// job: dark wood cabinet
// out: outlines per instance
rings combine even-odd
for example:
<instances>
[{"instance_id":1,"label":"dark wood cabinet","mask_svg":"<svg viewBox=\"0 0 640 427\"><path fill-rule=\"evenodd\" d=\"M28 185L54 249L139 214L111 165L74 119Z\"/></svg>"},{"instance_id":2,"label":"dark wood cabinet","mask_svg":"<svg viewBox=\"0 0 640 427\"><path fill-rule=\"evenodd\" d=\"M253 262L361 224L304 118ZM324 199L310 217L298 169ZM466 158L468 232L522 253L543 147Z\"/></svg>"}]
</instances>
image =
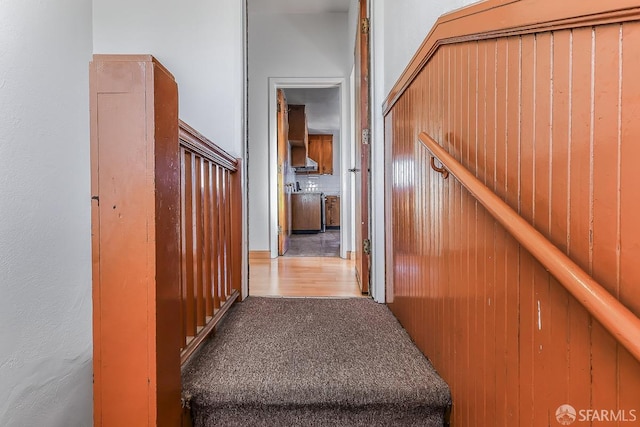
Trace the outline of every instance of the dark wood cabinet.
<instances>
[{"instance_id":1,"label":"dark wood cabinet","mask_svg":"<svg viewBox=\"0 0 640 427\"><path fill-rule=\"evenodd\" d=\"M302 167L306 165L307 152L304 146L291 146L291 167Z\"/></svg>"},{"instance_id":2,"label":"dark wood cabinet","mask_svg":"<svg viewBox=\"0 0 640 427\"><path fill-rule=\"evenodd\" d=\"M321 231L321 193L295 193L291 195L292 215L292 232L313 231Z\"/></svg>"},{"instance_id":3,"label":"dark wood cabinet","mask_svg":"<svg viewBox=\"0 0 640 427\"><path fill-rule=\"evenodd\" d=\"M305 166L307 155L308 157L308 135L306 114L304 105L287 105L288 127L288 141L291 147L291 166L296 167Z\"/></svg>"},{"instance_id":4,"label":"dark wood cabinet","mask_svg":"<svg viewBox=\"0 0 640 427\"><path fill-rule=\"evenodd\" d=\"M326 196L325 205L325 223L327 228L340 228L340 196Z\"/></svg>"},{"instance_id":5,"label":"dark wood cabinet","mask_svg":"<svg viewBox=\"0 0 640 427\"><path fill-rule=\"evenodd\" d=\"M288 110L287 108L288 116L289 129L288 138L291 145L302 145L307 137L305 105L288 105Z\"/></svg>"},{"instance_id":6,"label":"dark wood cabinet","mask_svg":"<svg viewBox=\"0 0 640 427\"><path fill-rule=\"evenodd\" d=\"M309 172L309 174L324 174L333 175L333 135L327 134L310 134L308 137L308 157L312 159L318 163L318 171Z\"/></svg>"}]
</instances>

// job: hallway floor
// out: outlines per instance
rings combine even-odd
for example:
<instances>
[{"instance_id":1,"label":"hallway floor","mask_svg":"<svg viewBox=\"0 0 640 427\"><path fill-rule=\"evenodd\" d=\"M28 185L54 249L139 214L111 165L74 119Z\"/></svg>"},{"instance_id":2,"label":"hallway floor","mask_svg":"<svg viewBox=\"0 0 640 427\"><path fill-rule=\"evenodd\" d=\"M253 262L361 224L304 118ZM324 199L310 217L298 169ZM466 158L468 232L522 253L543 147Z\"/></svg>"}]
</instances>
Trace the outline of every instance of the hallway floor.
<instances>
[{"instance_id":1,"label":"hallway floor","mask_svg":"<svg viewBox=\"0 0 640 427\"><path fill-rule=\"evenodd\" d=\"M289 242L289 248L284 255L286 257L340 257L340 230L327 230L326 232L311 234L291 234Z\"/></svg>"},{"instance_id":2,"label":"hallway floor","mask_svg":"<svg viewBox=\"0 0 640 427\"><path fill-rule=\"evenodd\" d=\"M249 263L249 294L253 296L319 297L359 297L363 296L357 284L355 273L355 261L332 257L303 257L299 258L285 257L280 257L273 259L251 259Z\"/></svg>"}]
</instances>

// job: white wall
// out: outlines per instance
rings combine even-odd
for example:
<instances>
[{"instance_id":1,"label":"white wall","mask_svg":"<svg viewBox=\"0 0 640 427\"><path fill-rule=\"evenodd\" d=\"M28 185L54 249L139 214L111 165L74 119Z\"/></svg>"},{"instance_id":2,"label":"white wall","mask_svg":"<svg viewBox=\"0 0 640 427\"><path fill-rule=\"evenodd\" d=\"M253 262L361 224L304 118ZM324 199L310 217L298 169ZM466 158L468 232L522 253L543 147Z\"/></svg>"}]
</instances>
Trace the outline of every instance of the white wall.
<instances>
[{"instance_id":1,"label":"white wall","mask_svg":"<svg viewBox=\"0 0 640 427\"><path fill-rule=\"evenodd\" d=\"M178 83L180 103L180 117L197 130L234 156L241 157L243 152L242 112L243 106L243 2L238 0L191 0L184 2L172 0L93 0L94 53L115 53L152 54L173 73Z\"/></svg>"},{"instance_id":2,"label":"white wall","mask_svg":"<svg viewBox=\"0 0 640 427\"><path fill-rule=\"evenodd\" d=\"M478 0L434 0L430 1L418 0L383 0L384 6L384 18L383 27L385 52L384 61L385 72L384 79L384 89L385 95L389 92L431 29L438 17L443 14L472 3Z\"/></svg>"},{"instance_id":3,"label":"white wall","mask_svg":"<svg viewBox=\"0 0 640 427\"><path fill-rule=\"evenodd\" d=\"M269 160L269 78L302 77L326 78L331 77L347 78L351 68L347 63L349 44L345 42L347 35L347 13L313 14L279 14L259 13L253 14L250 2L249 7L249 151L249 242L250 250L270 250L270 216Z\"/></svg>"},{"instance_id":4,"label":"white wall","mask_svg":"<svg viewBox=\"0 0 640 427\"><path fill-rule=\"evenodd\" d=\"M90 208L88 64L91 58L91 0L50 0L43 2L5 0L0 3L0 425L14 427L40 426L63 427L88 426L92 424L92 377Z\"/></svg>"},{"instance_id":5,"label":"white wall","mask_svg":"<svg viewBox=\"0 0 640 427\"><path fill-rule=\"evenodd\" d=\"M350 70L354 63L355 44L356 38L356 33L359 28L359 0L349 0L348 21L348 30L346 42L347 48L347 63Z\"/></svg>"}]
</instances>

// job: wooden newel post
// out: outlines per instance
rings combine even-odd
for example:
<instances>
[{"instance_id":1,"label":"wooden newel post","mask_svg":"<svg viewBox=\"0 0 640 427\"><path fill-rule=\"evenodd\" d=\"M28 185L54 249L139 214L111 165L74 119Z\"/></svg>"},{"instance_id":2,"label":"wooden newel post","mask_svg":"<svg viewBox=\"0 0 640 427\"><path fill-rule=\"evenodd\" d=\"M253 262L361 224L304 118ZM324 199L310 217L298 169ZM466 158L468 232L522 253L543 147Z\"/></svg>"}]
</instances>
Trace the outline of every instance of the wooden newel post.
<instances>
[{"instance_id":1,"label":"wooden newel post","mask_svg":"<svg viewBox=\"0 0 640 427\"><path fill-rule=\"evenodd\" d=\"M232 259L231 264L232 272L231 279L232 289L237 290L239 295L238 300L242 301L243 297L242 292L242 271L243 265L242 261L243 255L242 251L243 245L243 221L242 198L242 176L243 168L242 159L237 158L237 170L230 175L231 199L231 253Z\"/></svg>"},{"instance_id":2,"label":"wooden newel post","mask_svg":"<svg viewBox=\"0 0 640 427\"><path fill-rule=\"evenodd\" d=\"M180 169L178 137L178 89L173 76L150 55L95 55L90 67L91 103L92 229L94 324L94 426L180 426L180 225Z\"/></svg>"}]
</instances>

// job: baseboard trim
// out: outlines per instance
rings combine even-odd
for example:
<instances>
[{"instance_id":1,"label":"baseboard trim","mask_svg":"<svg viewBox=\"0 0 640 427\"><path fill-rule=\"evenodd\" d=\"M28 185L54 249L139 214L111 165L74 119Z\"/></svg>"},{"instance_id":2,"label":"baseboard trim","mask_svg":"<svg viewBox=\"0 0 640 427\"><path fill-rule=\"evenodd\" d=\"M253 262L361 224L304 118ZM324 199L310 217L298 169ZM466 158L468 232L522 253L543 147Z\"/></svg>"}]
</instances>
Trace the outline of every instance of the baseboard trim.
<instances>
[{"instance_id":1,"label":"baseboard trim","mask_svg":"<svg viewBox=\"0 0 640 427\"><path fill-rule=\"evenodd\" d=\"M249 259L270 259L271 255L270 251L249 251Z\"/></svg>"},{"instance_id":2,"label":"baseboard trim","mask_svg":"<svg viewBox=\"0 0 640 427\"><path fill-rule=\"evenodd\" d=\"M355 259L355 253L352 251L347 251L346 258L346 259L351 260Z\"/></svg>"}]
</instances>

